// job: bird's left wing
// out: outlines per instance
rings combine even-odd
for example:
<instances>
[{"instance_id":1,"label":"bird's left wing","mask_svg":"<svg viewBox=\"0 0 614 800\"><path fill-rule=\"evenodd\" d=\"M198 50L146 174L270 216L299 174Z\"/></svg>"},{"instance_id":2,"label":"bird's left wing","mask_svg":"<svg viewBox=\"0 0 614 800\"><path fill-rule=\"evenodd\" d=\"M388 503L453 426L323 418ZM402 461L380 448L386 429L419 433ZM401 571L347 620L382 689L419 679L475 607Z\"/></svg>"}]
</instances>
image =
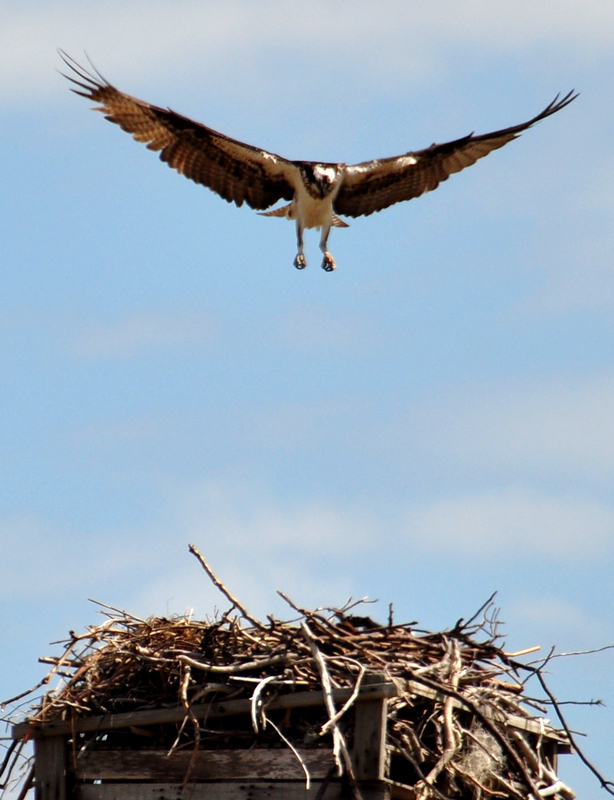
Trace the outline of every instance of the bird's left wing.
<instances>
[{"instance_id":1,"label":"bird's left wing","mask_svg":"<svg viewBox=\"0 0 614 800\"><path fill-rule=\"evenodd\" d=\"M558 95L541 113L525 123L490 133L476 136L472 134L446 144L434 144L428 148L400 156L365 162L347 167L343 182L334 202L334 211L338 214L355 217L379 211L395 203L414 198L434 189L451 175L473 164L478 160L518 137L522 132L541 120L559 111L578 96L572 91L560 99Z\"/></svg>"},{"instance_id":2,"label":"bird's left wing","mask_svg":"<svg viewBox=\"0 0 614 800\"><path fill-rule=\"evenodd\" d=\"M208 187L226 200L240 206L245 202L253 209L265 209L281 199L292 200L294 193L292 175L296 168L291 161L275 154L238 141L167 109L157 107L121 92L99 75L90 74L61 50L60 55L73 74L65 76L80 88L72 91L101 104L96 110L102 111L107 119L117 124L136 140L147 144L148 149L160 152L160 159L193 181Z\"/></svg>"}]
</instances>

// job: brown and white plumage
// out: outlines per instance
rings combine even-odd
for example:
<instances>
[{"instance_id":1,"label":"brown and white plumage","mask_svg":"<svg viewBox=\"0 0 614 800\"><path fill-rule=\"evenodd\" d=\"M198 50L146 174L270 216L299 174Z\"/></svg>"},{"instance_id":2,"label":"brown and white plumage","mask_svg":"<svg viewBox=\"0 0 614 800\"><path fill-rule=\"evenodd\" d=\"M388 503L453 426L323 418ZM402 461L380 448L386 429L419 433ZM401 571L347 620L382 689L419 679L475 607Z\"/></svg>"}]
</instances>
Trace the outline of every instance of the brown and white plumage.
<instances>
[{"instance_id":1,"label":"brown and white plumage","mask_svg":"<svg viewBox=\"0 0 614 800\"><path fill-rule=\"evenodd\" d=\"M263 211L281 200L290 201L288 205L266 212L266 216L285 217L296 221L298 252L294 263L299 270L307 266L303 250L303 229L315 227L322 230L320 247L324 255L323 268L331 272L336 265L326 246L331 226L348 226L337 215L356 217L379 211L395 203L417 197L436 188L441 182L516 138L525 130L571 103L578 96L573 91L559 99L559 95L539 114L525 123L483 135L469 135L456 140L399 156L353 164L294 161L236 140L170 110L152 105L121 92L99 75L90 74L60 50L60 55L74 74L68 77L78 88L73 91L100 104L97 110L152 150L159 151L161 160L195 182L203 185L240 207L245 201L252 209Z\"/></svg>"}]
</instances>

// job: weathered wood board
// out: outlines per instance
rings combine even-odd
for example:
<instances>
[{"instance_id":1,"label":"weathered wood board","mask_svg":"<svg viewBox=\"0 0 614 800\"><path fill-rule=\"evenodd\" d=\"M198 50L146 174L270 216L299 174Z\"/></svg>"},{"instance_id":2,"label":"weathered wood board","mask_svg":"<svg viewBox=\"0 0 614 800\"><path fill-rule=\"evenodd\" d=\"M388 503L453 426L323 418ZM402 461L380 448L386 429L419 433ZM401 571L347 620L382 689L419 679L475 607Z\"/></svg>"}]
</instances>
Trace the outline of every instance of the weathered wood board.
<instances>
[{"instance_id":1,"label":"weathered wood board","mask_svg":"<svg viewBox=\"0 0 614 800\"><path fill-rule=\"evenodd\" d=\"M11 737L18 740L24 737L37 738L69 735L80 732L97 732L130 727L182 722L186 715L185 708L175 707L79 718L69 722L55 722L41 723L25 722L12 726ZM401 688L392 683L368 684L363 685L357 698L358 703L378 699L395 697L402 690L418 696L443 701L448 696L413 680L407 680ZM251 700L242 699L210 704L193 705L189 711L196 719L211 719L251 713ZM324 704L324 695L320 690L283 695L272 700L266 706L269 710L318 706ZM565 732L545 727L540 720L511 715L506 721L509 726L523 730L564 743L568 740ZM333 696L336 703L343 703L353 694L353 689L334 689ZM481 708L482 714L490 717L493 713L487 708ZM455 698L452 703L456 707L462 707L463 703Z\"/></svg>"},{"instance_id":2,"label":"weathered wood board","mask_svg":"<svg viewBox=\"0 0 614 800\"><path fill-rule=\"evenodd\" d=\"M379 698L362 702L356 705L355 716L354 749L354 771L357 781L381 781L384 777L386 756L385 747L387 716L387 702L385 698ZM366 686L385 682L385 676L379 673L368 675L364 678Z\"/></svg>"},{"instance_id":3,"label":"weathered wood board","mask_svg":"<svg viewBox=\"0 0 614 800\"><path fill-rule=\"evenodd\" d=\"M61 737L57 737L35 741L35 794L36 800L66 800L66 765L67 759L65 738Z\"/></svg>"},{"instance_id":4,"label":"weathered wood board","mask_svg":"<svg viewBox=\"0 0 614 800\"><path fill-rule=\"evenodd\" d=\"M86 784L76 787L74 795L75 800L298 800L315 800L320 788L320 782L313 782L308 792L304 782L228 782L223 783L202 783L190 784L184 789L181 783L151 783L147 784L131 783ZM327 787L323 800L341 800L341 783L332 781Z\"/></svg>"},{"instance_id":5,"label":"weathered wood board","mask_svg":"<svg viewBox=\"0 0 614 800\"><path fill-rule=\"evenodd\" d=\"M256 750L185 751L175 752L170 756L164 751L107 750L84 752L77 757L73 774L76 781L137 781L182 782L188 774L190 781L257 780L304 780L304 773L295 755L288 749L254 749ZM324 779L335 763L330 749L304 749L299 751L313 780Z\"/></svg>"}]
</instances>

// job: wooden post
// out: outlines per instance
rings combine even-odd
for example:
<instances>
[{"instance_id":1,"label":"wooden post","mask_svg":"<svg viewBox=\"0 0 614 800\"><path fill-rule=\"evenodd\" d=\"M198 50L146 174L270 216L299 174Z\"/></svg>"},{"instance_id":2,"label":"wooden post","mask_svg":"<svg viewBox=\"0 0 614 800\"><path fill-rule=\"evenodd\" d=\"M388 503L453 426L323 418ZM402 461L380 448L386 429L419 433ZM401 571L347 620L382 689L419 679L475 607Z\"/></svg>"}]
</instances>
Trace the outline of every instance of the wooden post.
<instances>
[{"instance_id":1,"label":"wooden post","mask_svg":"<svg viewBox=\"0 0 614 800\"><path fill-rule=\"evenodd\" d=\"M54 736L49 738L35 739L34 743L35 761L35 800L66 800L67 793L66 788L66 738L62 736Z\"/></svg>"},{"instance_id":2,"label":"wooden post","mask_svg":"<svg viewBox=\"0 0 614 800\"><path fill-rule=\"evenodd\" d=\"M360 785L361 794L364 800L385 800L389 795L388 786L383 782L385 777L386 755L385 745L387 716L387 698L381 698L372 700L365 700L355 704L354 751L353 755L355 776ZM367 673L363 679L363 684L386 684L386 676L382 673Z\"/></svg>"}]
</instances>

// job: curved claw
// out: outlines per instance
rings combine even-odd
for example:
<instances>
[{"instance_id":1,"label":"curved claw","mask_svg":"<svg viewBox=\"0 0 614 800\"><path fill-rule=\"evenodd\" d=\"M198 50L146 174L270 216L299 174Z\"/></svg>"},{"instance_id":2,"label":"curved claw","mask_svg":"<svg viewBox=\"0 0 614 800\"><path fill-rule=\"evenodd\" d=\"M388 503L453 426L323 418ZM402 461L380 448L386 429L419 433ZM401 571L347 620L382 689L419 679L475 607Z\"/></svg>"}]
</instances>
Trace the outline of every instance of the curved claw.
<instances>
[{"instance_id":1,"label":"curved claw","mask_svg":"<svg viewBox=\"0 0 614 800\"><path fill-rule=\"evenodd\" d=\"M294 261L294 265L297 269L301 270L306 268L307 264L306 257L302 253L298 253Z\"/></svg>"},{"instance_id":2,"label":"curved claw","mask_svg":"<svg viewBox=\"0 0 614 800\"><path fill-rule=\"evenodd\" d=\"M334 259L330 253L326 252L322 263L322 269L327 272L331 272L336 269L336 265Z\"/></svg>"}]
</instances>

